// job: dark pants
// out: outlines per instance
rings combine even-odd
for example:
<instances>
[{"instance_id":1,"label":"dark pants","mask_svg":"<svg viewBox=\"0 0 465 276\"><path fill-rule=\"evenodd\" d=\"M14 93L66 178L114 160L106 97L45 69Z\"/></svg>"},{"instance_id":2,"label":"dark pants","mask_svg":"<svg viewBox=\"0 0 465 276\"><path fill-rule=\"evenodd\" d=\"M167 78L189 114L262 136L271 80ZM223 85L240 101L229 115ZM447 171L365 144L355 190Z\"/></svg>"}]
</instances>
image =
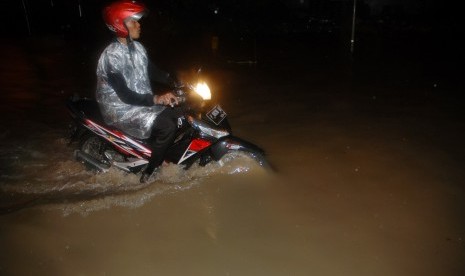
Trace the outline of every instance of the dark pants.
<instances>
[{"instance_id":1,"label":"dark pants","mask_svg":"<svg viewBox=\"0 0 465 276\"><path fill-rule=\"evenodd\" d=\"M168 148L173 144L175 137L176 132L178 125L178 118L183 115L182 111L180 107L168 107L163 111L156 117L149 142L152 152L148 165L144 172L148 174L152 174L154 170L158 167L163 163L165 154Z\"/></svg>"}]
</instances>

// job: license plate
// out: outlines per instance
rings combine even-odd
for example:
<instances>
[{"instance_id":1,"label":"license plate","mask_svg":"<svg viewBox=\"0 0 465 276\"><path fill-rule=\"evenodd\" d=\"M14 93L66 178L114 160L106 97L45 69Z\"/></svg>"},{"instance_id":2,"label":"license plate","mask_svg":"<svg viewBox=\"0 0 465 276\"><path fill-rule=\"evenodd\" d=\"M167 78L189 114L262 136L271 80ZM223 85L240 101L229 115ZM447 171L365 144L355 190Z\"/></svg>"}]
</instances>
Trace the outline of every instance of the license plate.
<instances>
[{"instance_id":1,"label":"license plate","mask_svg":"<svg viewBox=\"0 0 465 276\"><path fill-rule=\"evenodd\" d=\"M206 115L210 121L211 121L217 125L219 125L224 119L227 115L225 111L218 105L217 104L214 108L209 111Z\"/></svg>"}]
</instances>

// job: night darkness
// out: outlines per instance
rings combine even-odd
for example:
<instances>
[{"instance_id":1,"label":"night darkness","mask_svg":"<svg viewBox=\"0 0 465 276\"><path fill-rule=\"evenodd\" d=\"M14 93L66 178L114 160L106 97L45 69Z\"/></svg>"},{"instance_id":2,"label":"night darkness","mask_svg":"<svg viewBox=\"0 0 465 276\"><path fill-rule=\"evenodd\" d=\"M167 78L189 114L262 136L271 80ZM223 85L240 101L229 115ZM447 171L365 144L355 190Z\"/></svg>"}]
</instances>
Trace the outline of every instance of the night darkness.
<instances>
[{"instance_id":1,"label":"night darkness","mask_svg":"<svg viewBox=\"0 0 465 276\"><path fill-rule=\"evenodd\" d=\"M352 16L353 1L347 0L326 1L322 0L305 0L283 1L276 0L260 1L231 0L227 1L166 1L145 1L149 8L160 18L165 18L178 24L188 22L191 27L199 27L203 29L210 29L212 21L217 23L216 27L227 32L234 30L241 32L248 30L263 33L275 33L313 31L307 27L309 19L319 20L326 19L334 21L338 27L344 27L346 18ZM34 1L23 0L7 2L3 5L8 21L15 23L8 27L7 34L17 36L49 34L72 34L96 28L101 21L101 8L110 1L99 0L95 1L77 0L72 1L56 0L44 0ZM374 27L374 23L383 20L385 25L408 28L445 29L454 32L461 32L460 10L449 1L423 0L402 1L398 0L369 0L358 1L357 24Z\"/></svg>"},{"instance_id":2,"label":"night darkness","mask_svg":"<svg viewBox=\"0 0 465 276\"><path fill-rule=\"evenodd\" d=\"M336 58L363 59L373 54L378 56L389 55L392 51L428 58L431 66L445 67L452 73L456 72L464 59L461 40L464 33L459 10L449 2L432 0L417 0L405 1L387 0L357 1L356 20L353 27L353 1L346 0L330 1L323 0L267 1L248 1L244 0L212 1L207 0L193 1L166 1L145 1L152 14L144 20L144 30L143 41L148 47L163 53L158 60L167 66L178 66L176 58L164 61L162 57L175 56L185 62L193 57L183 56L186 44L198 54L204 56L200 62L206 62L210 53L210 39L214 36L220 37L221 45L219 52L224 59L250 59L269 50L274 51L278 48L282 51L292 47L294 43L308 43L310 48L320 44L323 48L331 47L328 53ZM76 54L95 59L95 51L99 52L111 38L101 19L101 9L108 1L72 0L43 0L33 1L23 0L21 1L8 1L6 5L8 26L2 40L54 37L70 42L76 47ZM350 53L350 42L353 30L355 39L353 53ZM442 64L446 60L451 62Z\"/></svg>"}]
</instances>

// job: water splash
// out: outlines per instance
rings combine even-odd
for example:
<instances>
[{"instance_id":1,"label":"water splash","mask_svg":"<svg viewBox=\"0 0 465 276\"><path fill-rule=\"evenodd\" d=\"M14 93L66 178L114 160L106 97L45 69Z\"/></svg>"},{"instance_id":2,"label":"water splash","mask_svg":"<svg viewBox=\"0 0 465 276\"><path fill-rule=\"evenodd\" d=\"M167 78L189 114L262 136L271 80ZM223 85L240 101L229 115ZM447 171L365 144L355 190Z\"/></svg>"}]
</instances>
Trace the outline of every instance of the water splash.
<instances>
[{"instance_id":1,"label":"water splash","mask_svg":"<svg viewBox=\"0 0 465 276\"><path fill-rule=\"evenodd\" d=\"M164 164L159 173L153 176L149 183L143 184L139 183L139 175L124 172L113 168L107 173L99 174L86 170L84 165L72 159L72 148L67 146L67 139L47 137L52 142L45 145L38 143L42 140L37 140L30 144L0 148L3 163L9 164L5 168L0 170L0 198L4 202L0 207L1 212L9 212L34 205L47 210L61 210L65 216L76 212L85 215L91 212L118 206L133 208L140 207L158 195L179 192L200 185L205 179L218 175L228 175L240 173L247 173L252 170L260 170L259 165L245 154L236 153L227 155L219 162L213 162L204 167L193 165L189 170L185 170L180 166L173 164Z\"/></svg>"}]
</instances>

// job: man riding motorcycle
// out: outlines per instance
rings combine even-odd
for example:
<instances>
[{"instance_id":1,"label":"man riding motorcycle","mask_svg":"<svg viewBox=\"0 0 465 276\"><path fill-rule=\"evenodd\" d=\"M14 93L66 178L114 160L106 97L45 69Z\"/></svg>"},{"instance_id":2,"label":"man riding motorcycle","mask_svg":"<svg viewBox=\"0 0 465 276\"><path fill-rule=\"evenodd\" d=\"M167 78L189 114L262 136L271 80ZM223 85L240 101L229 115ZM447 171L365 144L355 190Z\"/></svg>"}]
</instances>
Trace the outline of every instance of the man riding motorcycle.
<instances>
[{"instance_id":1,"label":"man riding motorcycle","mask_svg":"<svg viewBox=\"0 0 465 276\"><path fill-rule=\"evenodd\" d=\"M136 40L140 37L141 29L139 19L148 13L145 5L137 1L121 0L108 5L103 12L104 20L107 26L115 35L116 39L108 45L99 58L97 69L97 85L96 98L105 123L114 126L135 137L141 139L150 138L149 142L152 152L148 165L142 174L140 181L147 182L152 173L162 164L166 150L173 143L177 126L177 118L182 114L179 108L172 105L177 105L177 99L172 92L167 92L167 88L171 82L168 75L155 67L148 59L146 50L143 45ZM157 82L155 86L152 82Z\"/></svg>"}]
</instances>

